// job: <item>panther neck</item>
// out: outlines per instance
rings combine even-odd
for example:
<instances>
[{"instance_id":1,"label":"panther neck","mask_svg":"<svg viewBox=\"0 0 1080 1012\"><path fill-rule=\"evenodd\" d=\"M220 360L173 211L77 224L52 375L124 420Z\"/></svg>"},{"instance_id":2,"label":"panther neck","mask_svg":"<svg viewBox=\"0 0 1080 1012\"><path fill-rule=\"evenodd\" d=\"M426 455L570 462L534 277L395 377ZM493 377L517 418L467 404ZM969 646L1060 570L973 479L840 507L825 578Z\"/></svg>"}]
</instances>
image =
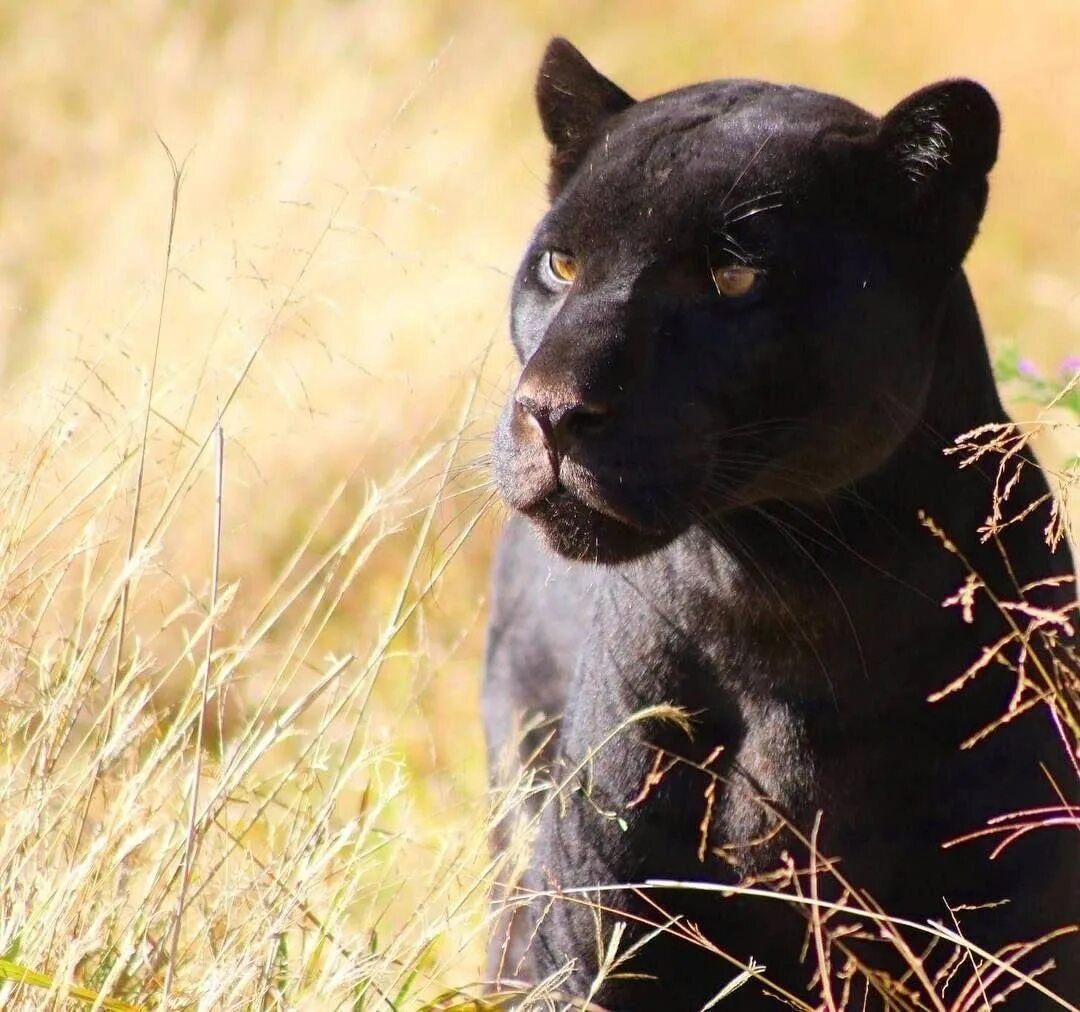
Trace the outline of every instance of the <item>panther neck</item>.
<instances>
[{"instance_id":1,"label":"panther neck","mask_svg":"<svg viewBox=\"0 0 1080 1012\"><path fill-rule=\"evenodd\" d=\"M849 546L871 557L890 540L886 531L907 530L920 525L920 514L933 519L957 542L977 552L979 541L977 532L990 510L996 461L989 459L978 465L961 469L959 457L947 453L961 435L985 424L1009 422L997 393L980 321L968 282L961 271L952 285L926 336L936 347L936 358L927 393L918 420L903 443L886 463L873 473L813 503L765 505L760 511L782 521L792 532L831 529ZM1040 476L1033 472L1027 479L1032 497L1045 487Z\"/></svg>"},{"instance_id":2,"label":"panther neck","mask_svg":"<svg viewBox=\"0 0 1080 1012\"><path fill-rule=\"evenodd\" d=\"M937 434L944 443L951 443L955 437L980 425L1008 420L997 393L982 327L969 284L964 273L960 272L947 295L938 319L936 336L937 359L922 418L924 435Z\"/></svg>"},{"instance_id":3,"label":"panther neck","mask_svg":"<svg viewBox=\"0 0 1080 1012\"><path fill-rule=\"evenodd\" d=\"M961 455L948 452L957 446L958 437L987 424L1006 424L1011 421L998 396L981 323L967 279L961 271L952 284L929 337L935 341L936 356L930 384L918 423L892 458L880 470L855 484L850 498L862 500L903 526L922 516L936 521L954 542L967 551L981 555L984 549L978 532L991 511L999 456L992 454L972 465L961 467ZM1014 501L1030 502L1046 491L1045 482L1036 468L1028 467ZM1033 533L1030 527L1008 532L1006 540L1018 537L1026 539Z\"/></svg>"}]
</instances>

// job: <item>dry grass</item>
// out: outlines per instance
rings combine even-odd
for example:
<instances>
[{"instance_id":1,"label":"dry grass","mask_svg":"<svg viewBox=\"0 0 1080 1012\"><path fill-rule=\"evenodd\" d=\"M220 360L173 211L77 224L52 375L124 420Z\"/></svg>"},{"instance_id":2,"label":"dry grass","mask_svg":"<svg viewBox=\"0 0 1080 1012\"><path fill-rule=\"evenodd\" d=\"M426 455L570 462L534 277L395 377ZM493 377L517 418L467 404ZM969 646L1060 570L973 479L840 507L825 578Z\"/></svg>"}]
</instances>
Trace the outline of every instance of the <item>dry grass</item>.
<instances>
[{"instance_id":1,"label":"dry grass","mask_svg":"<svg viewBox=\"0 0 1080 1012\"><path fill-rule=\"evenodd\" d=\"M639 94L722 73L796 80L847 94L878 110L929 79L964 72L987 81L1001 102L1007 131L989 220L970 265L992 335L1015 342L1049 376L1077 342L1080 184L1080 78L1073 68L1080 9L1070 0L980 14L935 3L682 3L678 16L644 1L545 9L538 3L137 3L91 6L57 2L0 5L0 298L3 456L0 480L0 978L27 968L45 975L0 988L4 1008L66 1007L65 981L148 1008L169 994L172 1008L408 1008L475 980L481 970L488 816L476 699L487 561L498 518L475 460L511 367L503 336L508 277L524 237L543 207L543 150L530 105L532 67L549 33L569 33L611 74ZM185 166L172 233L170 165L155 132ZM1060 435L1043 448L1052 460L1069 449Z\"/></svg>"}]
</instances>

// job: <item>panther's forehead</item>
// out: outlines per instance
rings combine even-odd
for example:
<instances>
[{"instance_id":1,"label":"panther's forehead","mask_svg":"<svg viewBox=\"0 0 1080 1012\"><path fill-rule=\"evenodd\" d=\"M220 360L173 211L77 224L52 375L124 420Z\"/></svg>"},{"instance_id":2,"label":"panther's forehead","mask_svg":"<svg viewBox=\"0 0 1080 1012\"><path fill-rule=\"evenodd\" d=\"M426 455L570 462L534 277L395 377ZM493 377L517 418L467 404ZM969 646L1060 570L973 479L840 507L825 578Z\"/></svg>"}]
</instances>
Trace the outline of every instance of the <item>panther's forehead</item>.
<instances>
[{"instance_id":1,"label":"panther's forehead","mask_svg":"<svg viewBox=\"0 0 1080 1012\"><path fill-rule=\"evenodd\" d=\"M553 209L555 221L628 226L640 215L681 217L767 192L802 195L829 173L829 165L815 156L823 138L833 135L856 136L872 130L877 121L871 114L840 98L807 89L747 80L722 80L686 88L636 103L612 119L585 158L584 164Z\"/></svg>"},{"instance_id":2,"label":"panther's forehead","mask_svg":"<svg viewBox=\"0 0 1080 1012\"><path fill-rule=\"evenodd\" d=\"M770 134L796 137L824 129L850 132L868 129L877 121L872 115L845 99L803 87L742 79L729 79L704 83L672 91L635 103L612 122L612 133L629 131L641 134L687 131L702 126L715 133L761 138Z\"/></svg>"}]
</instances>

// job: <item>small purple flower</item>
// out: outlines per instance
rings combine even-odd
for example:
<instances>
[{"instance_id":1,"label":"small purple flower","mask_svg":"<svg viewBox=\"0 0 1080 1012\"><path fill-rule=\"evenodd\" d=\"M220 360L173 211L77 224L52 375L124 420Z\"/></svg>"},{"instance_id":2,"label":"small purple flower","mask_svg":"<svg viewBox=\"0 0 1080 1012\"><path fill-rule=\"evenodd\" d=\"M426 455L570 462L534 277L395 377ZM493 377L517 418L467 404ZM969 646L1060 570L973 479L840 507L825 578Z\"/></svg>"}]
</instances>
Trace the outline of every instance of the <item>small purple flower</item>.
<instances>
[{"instance_id":1,"label":"small purple flower","mask_svg":"<svg viewBox=\"0 0 1080 1012\"><path fill-rule=\"evenodd\" d=\"M1021 358L1017 363L1017 368L1019 373L1030 378L1039 378L1041 374L1039 368L1031 359Z\"/></svg>"},{"instance_id":2,"label":"small purple flower","mask_svg":"<svg viewBox=\"0 0 1080 1012\"><path fill-rule=\"evenodd\" d=\"M1069 355L1061 362L1060 369L1060 374L1067 379L1080 371L1080 355Z\"/></svg>"}]
</instances>

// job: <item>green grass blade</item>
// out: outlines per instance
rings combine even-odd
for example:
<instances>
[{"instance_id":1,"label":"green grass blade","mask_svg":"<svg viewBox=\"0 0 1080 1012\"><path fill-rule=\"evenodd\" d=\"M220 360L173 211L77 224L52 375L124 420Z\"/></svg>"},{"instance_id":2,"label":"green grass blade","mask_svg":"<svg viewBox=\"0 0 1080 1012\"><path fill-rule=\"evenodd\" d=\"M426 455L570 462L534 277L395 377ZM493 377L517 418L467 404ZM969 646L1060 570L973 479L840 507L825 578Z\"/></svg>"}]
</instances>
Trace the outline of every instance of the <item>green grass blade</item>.
<instances>
[{"instance_id":1,"label":"green grass blade","mask_svg":"<svg viewBox=\"0 0 1080 1012\"><path fill-rule=\"evenodd\" d=\"M43 989L52 989L59 986L65 991L66 995L91 1004L98 1002L110 1012L144 1012L143 1007L131 1005L116 999L104 998L92 990L74 985L58 985L55 979L47 974L24 967L7 959L0 958L0 981L26 984Z\"/></svg>"}]
</instances>

